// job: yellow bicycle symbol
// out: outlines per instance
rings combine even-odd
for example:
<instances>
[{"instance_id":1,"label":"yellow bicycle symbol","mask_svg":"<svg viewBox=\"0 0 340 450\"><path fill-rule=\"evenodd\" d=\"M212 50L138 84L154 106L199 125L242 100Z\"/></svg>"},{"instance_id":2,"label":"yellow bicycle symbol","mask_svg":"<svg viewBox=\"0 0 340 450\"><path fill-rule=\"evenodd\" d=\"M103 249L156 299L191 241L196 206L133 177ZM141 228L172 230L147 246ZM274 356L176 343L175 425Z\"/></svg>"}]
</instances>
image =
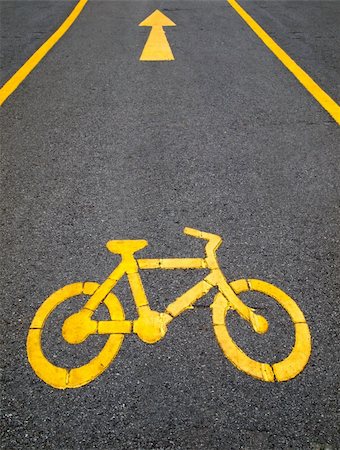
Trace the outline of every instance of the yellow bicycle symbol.
<instances>
[{"instance_id":1,"label":"yellow bicycle symbol","mask_svg":"<svg viewBox=\"0 0 340 450\"><path fill-rule=\"evenodd\" d=\"M94 282L80 282L64 286L45 300L36 313L29 330L27 340L28 359L34 371L45 383L60 389L80 387L90 382L102 373L117 355L125 334L134 333L143 341L150 344L156 343L164 337L172 320L194 304L214 287L218 291L211 306L213 326L217 340L225 356L239 369L255 378L265 381L286 381L295 377L305 368L311 353L311 338L308 326L302 312L294 300L278 288L266 282L255 279L244 279L228 282L219 267L216 252L222 241L219 236L185 227L184 233L207 241L205 258L149 259L136 259L134 254L148 245L146 240L116 240L107 242L107 248L113 253L121 255L121 262L101 285ZM295 333L295 343L289 355L282 361L272 364L256 361L245 354L231 338L226 325L226 315L232 310L249 323L256 333L266 333L268 328L267 320L242 302L238 294L248 291L258 291L276 300L288 314L294 325ZM100 353L84 365L72 368L59 367L51 363L43 353L41 341L43 330L48 318L57 307L71 298L84 295L89 297L84 306L76 313L67 318L62 327L63 338L70 344L81 344L91 335L109 335ZM201 281L175 300L161 313L150 308L143 286L139 271L152 269L210 269L210 273ZM133 321L125 320L124 311L119 300L111 291L124 275L127 275L139 317ZM93 320L92 316L101 304L105 305L111 317L108 321Z\"/></svg>"}]
</instances>

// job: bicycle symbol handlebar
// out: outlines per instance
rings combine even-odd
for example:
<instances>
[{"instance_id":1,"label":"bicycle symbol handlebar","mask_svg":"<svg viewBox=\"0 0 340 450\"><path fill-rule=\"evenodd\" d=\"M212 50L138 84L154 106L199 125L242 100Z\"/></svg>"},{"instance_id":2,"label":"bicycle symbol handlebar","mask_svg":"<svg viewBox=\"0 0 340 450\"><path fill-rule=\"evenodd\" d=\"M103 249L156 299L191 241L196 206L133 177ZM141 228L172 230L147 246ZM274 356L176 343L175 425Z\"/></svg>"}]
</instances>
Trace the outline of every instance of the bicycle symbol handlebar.
<instances>
[{"instance_id":1,"label":"bicycle symbol handlebar","mask_svg":"<svg viewBox=\"0 0 340 450\"><path fill-rule=\"evenodd\" d=\"M228 282L218 264L216 252L222 242L221 236L185 227L184 234L208 241L205 246L206 258L136 259L134 254L148 245L146 240L138 240L108 241L107 246L110 251L121 255L121 262L102 284L88 281L67 285L55 292L43 302L35 314L28 333L27 342L28 359L35 373L47 384L60 389L80 387L95 379L104 371L117 355L125 335L136 334L144 343L153 344L164 338L171 322L215 287L217 292L211 305L213 326L216 338L225 356L240 370L255 378L269 382L290 380L299 374L307 364L311 351L311 339L309 329L303 314L294 300L278 288L264 281L253 279L244 279ZM238 295L245 292L258 292L275 300L286 312L294 325L295 335L295 343L289 355L280 362L268 363L257 361L249 357L233 340L228 331L226 319L230 311L236 311L240 317L247 321L256 333L266 333L268 329L267 319L245 304ZM108 335L107 341L95 357L85 364L71 368L55 365L45 355L42 349L42 333L51 314L68 300L74 298L87 298L78 311L65 319L62 328L62 335L67 344L78 345L94 335ZM169 270L176 269L209 269L209 274L183 294L172 301L162 313L151 309L140 275L140 270L153 270L155 269ZM120 302L112 291L117 283L125 274L127 276L138 315L136 320L127 320ZM96 320L94 314L101 304L105 305L108 315L108 320Z\"/></svg>"}]
</instances>

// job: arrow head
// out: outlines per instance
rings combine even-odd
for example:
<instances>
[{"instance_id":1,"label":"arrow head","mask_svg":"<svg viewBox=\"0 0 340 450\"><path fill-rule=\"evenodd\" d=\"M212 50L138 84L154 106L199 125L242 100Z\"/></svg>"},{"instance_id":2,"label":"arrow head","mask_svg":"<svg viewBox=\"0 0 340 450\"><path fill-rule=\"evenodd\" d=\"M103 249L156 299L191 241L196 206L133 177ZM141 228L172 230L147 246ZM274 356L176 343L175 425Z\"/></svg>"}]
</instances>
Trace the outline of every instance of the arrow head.
<instances>
[{"instance_id":1,"label":"arrow head","mask_svg":"<svg viewBox=\"0 0 340 450\"><path fill-rule=\"evenodd\" d=\"M176 26L176 24L172 21L160 11L159 10L155 10L154 12L138 25L141 26L147 26L151 27L156 26Z\"/></svg>"}]
</instances>

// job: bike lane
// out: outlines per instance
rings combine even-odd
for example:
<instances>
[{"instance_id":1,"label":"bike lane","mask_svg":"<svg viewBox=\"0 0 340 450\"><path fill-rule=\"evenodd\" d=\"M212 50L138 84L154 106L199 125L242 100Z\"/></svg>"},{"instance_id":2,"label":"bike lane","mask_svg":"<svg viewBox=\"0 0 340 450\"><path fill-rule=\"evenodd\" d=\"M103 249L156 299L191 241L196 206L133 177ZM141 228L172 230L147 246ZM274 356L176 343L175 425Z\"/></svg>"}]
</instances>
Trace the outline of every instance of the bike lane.
<instances>
[{"instance_id":1,"label":"bike lane","mask_svg":"<svg viewBox=\"0 0 340 450\"><path fill-rule=\"evenodd\" d=\"M282 448L290 444L297 448L334 442L334 380L336 375L333 340L336 333L335 287L336 199L336 124L287 72L225 3L175 2L92 2L54 50L6 103L3 109L3 166L5 247L7 251L3 311L6 319L5 378L4 390L8 411L8 442L58 447L118 447L220 448L226 442L235 449L243 445ZM181 235L185 225L220 234L225 242L217 254L227 278L257 277L277 285L297 300L311 327L314 351L307 369L292 382L276 385L261 383L241 373L224 358L214 338L207 298L201 308L194 309L175 320L165 340L154 346L148 346L128 336L117 358L102 376L86 387L73 391L55 391L36 378L26 361L25 336L36 309L49 294L65 284L84 280L103 281L118 261L104 249L108 239L147 239L151 247L142 252L144 257L203 256L202 244ZM236 317L230 326L237 342L258 358L283 356L292 342L291 329L279 311L260 304L275 323L268 336L255 337ZM136 26L157 8L177 24L165 30L176 61L162 63L138 61L150 30ZM202 278L199 272L186 275L151 273L144 283L156 309L164 307L171 299ZM60 320L46 337L51 358L65 357L60 336L53 335ZM126 286L119 286L117 292L127 312L133 313ZM82 358L98 349L93 339L79 351ZM66 362L71 365L79 350L71 349ZM28 397L33 407L18 408Z\"/></svg>"}]
</instances>

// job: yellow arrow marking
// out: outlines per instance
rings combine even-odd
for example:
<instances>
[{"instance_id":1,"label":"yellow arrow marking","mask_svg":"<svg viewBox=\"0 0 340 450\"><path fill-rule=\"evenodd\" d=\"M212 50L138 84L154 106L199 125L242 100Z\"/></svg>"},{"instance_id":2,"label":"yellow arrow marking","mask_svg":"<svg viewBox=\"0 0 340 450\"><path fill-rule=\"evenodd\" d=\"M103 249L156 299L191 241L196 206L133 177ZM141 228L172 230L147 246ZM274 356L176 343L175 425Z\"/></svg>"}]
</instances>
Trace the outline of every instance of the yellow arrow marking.
<instances>
[{"instance_id":1,"label":"yellow arrow marking","mask_svg":"<svg viewBox=\"0 0 340 450\"><path fill-rule=\"evenodd\" d=\"M175 26L177 25L161 12L159 10L155 10L152 14L139 24L139 26L148 27L152 27L150 34L145 45L142 53L140 57L140 61L169 61L175 59L165 33L162 26Z\"/></svg>"}]
</instances>

